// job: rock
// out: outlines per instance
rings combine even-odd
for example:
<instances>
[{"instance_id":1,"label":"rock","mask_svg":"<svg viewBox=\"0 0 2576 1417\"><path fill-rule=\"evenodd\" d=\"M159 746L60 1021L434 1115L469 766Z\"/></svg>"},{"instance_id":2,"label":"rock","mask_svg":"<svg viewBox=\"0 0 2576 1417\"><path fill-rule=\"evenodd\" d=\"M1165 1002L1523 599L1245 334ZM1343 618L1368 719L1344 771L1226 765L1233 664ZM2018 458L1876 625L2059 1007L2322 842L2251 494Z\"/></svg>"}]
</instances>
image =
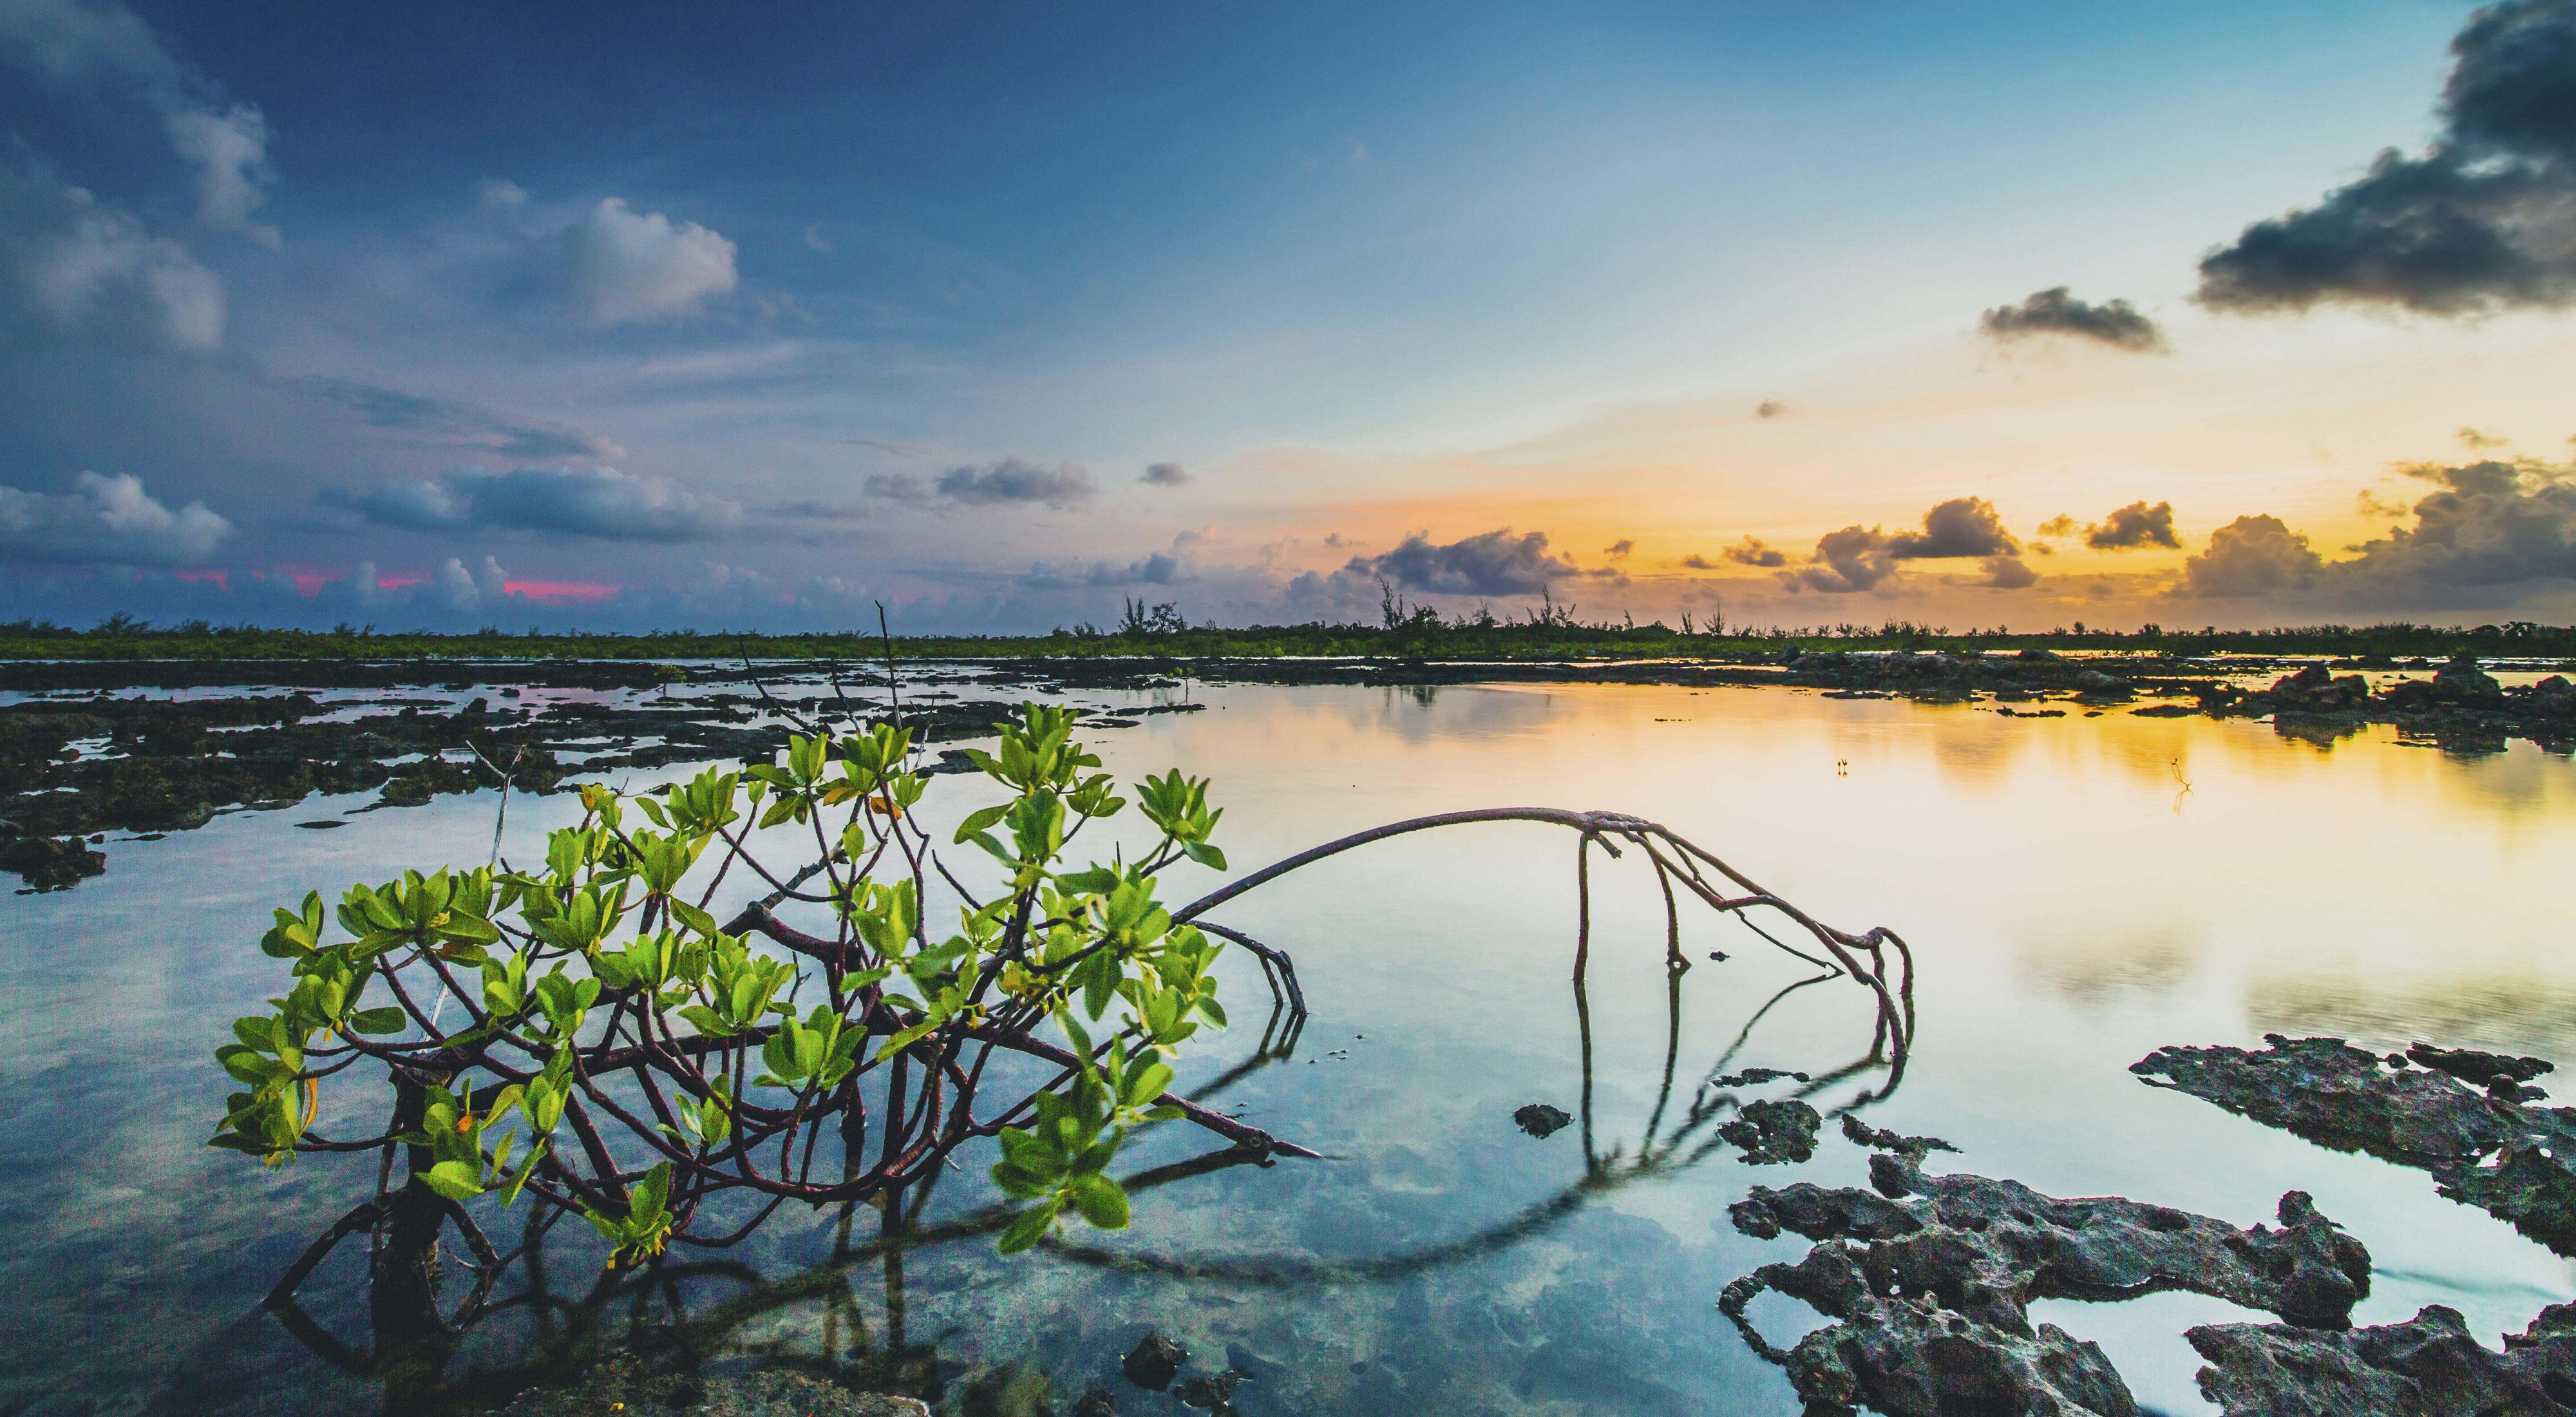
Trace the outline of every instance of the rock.
<instances>
[{"instance_id":1,"label":"rock","mask_svg":"<svg viewBox=\"0 0 2576 1417\"><path fill-rule=\"evenodd\" d=\"M1073 1409L1074 1417L1117 1417L1118 1411L1114 1395L1106 1388L1095 1385L1086 1390L1076 1402Z\"/></svg>"},{"instance_id":2,"label":"rock","mask_svg":"<svg viewBox=\"0 0 2576 1417\"><path fill-rule=\"evenodd\" d=\"M672 1371L638 1356L628 1355L608 1360L566 1387L527 1394L498 1411L497 1417L593 1417L613 1411L619 1417L931 1417L928 1406L910 1397L858 1393L794 1371L774 1370L707 1378L685 1371Z\"/></svg>"},{"instance_id":3,"label":"rock","mask_svg":"<svg viewBox=\"0 0 2576 1417\"><path fill-rule=\"evenodd\" d=\"M1245 1375L1230 1369L1212 1376L1197 1376L1183 1381L1174 1392L1186 1407L1214 1411L1231 1411L1230 1400L1235 1388Z\"/></svg>"},{"instance_id":4,"label":"rock","mask_svg":"<svg viewBox=\"0 0 2576 1417\"><path fill-rule=\"evenodd\" d=\"M0 834L0 869L21 874L29 890L41 892L67 889L81 879L105 873L105 854L88 848L77 838L52 838L35 835Z\"/></svg>"},{"instance_id":5,"label":"rock","mask_svg":"<svg viewBox=\"0 0 2576 1417\"><path fill-rule=\"evenodd\" d=\"M1810 1080L1806 1073L1756 1066L1721 1076L1713 1079L1713 1085L1722 1088L1736 1088L1787 1079L1803 1082Z\"/></svg>"},{"instance_id":6,"label":"rock","mask_svg":"<svg viewBox=\"0 0 2576 1417\"><path fill-rule=\"evenodd\" d=\"M1907 1136L1869 1126L1854 1115L1847 1113L1841 1118L1841 1130L1848 1141L1872 1149L1892 1152L1919 1163L1931 1151L1957 1152L1959 1148L1939 1138Z\"/></svg>"},{"instance_id":7,"label":"rock","mask_svg":"<svg viewBox=\"0 0 2576 1417\"><path fill-rule=\"evenodd\" d=\"M2132 1067L2131 1072L2333 1149L2365 1153L2431 1173L2442 1195L2489 1211L2562 1255L2576 1255L2576 1109L2524 1105L2520 1079L2538 1075L2540 1061L2423 1046L2384 1058L2330 1038L2291 1039L2268 1034L2266 1051L2256 1052L2223 1047L2162 1049ZM2469 1074L2495 1081L2483 1094L2461 1080ZM2441 1059L2440 1070L2407 1066L2427 1058Z\"/></svg>"},{"instance_id":8,"label":"rock","mask_svg":"<svg viewBox=\"0 0 2576 1417\"><path fill-rule=\"evenodd\" d=\"M2416 1417L2558 1417L2576 1406L2576 1304L2545 1308L2524 1333L2506 1337L2504 1352L2490 1350L2475 1342L2457 1310L2430 1305L2405 1322L2334 1333L2272 1325L2206 1325L2187 1330L2186 1338L2209 1364L2199 1374L2200 1391L2228 1417L2272 1417L2276 1414L2314 1414L2318 1417L2364 1417L2400 1413Z\"/></svg>"},{"instance_id":9,"label":"rock","mask_svg":"<svg viewBox=\"0 0 2576 1417\"><path fill-rule=\"evenodd\" d=\"M1743 1150L1743 1160L1749 1164L1802 1163L1812 1158L1822 1118L1814 1108L1801 1100L1760 1100L1745 1105L1738 1117L1717 1128L1720 1136Z\"/></svg>"},{"instance_id":10,"label":"rock","mask_svg":"<svg viewBox=\"0 0 2576 1417\"><path fill-rule=\"evenodd\" d=\"M1864 1405L1889 1417L1944 1417L1965 1412L2129 1416L2139 1412L2126 1386L2096 1346L2028 1317L2029 1302L2049 1298L2108 1300L2185 1289L2275 1313L2304 1326L2339 1328L2368 1289L2369 1255L2295 1191L2281 1197L2278 1228L2237 1229L2221 1221L2121 1198L2058 1200L2011 1181L1967 1175L1929 1176L1910 1158L1882 1154L1871 1160L1873 1192L1799 1184L1777 1190L1758 1186L1730 1212L1739 1230L1766 1239L1789 1230L1818 1242L1798 1264L1772 1264L1726 1286L1719 1304L1757 1354L1783 1367L1810 1411L1845 1412ZM1744 1317L1751 1300L1767 1289L1802 1300L1836 1322L1809 1334L1786 1352L1772 1348Z\"/></svg>"},{"instance_id":11,"label":"rock","mask_svg":"<svg viewBox=\"0 0 2576 1417\"><path fill-rule=\"evenodd\" d=\"M2442 1072L2493 1092L2501 1082L2519 1086L2554 1070L2554 1064L2535 1057L2512 1057L2467 1050L2445 1049L2419 1041L2406 1049L2406 1058L2427 1068Z\"/></svg>"},{"instance_id":12,"label":"rock","mask_svg":"<svg viewBox=\"0 0 2576 1417\"><path fill-rule=\"evenodd\" d=\"M1157 1331L1149 1331L1121 1361L1121 1370L1129 1380L1141 1387L1157 1391L1166 1389L1188 1359L1188 1349Z\"/></svg>"},{"instance_id":13,"label":"rock","mask_svg":"<svg viewBox=\"0 0 2576 1417\"><path fill-rule=\"evenodd\" d=\"M2469 661L2457 661L2436 671L2433 684L2439 697L2448 702L2482 702L2502 699L2502 691L2496 680Z\"/></svg>"},{"instance_id":14,"label":"rock","mask_svg":"<svg viewBox=\"0 0 2576 1417\"><path fill-rule=\"evenodd\" d=\"M1520 1128L1530 1136L1543 1139L1571 1123L1572 1117L1562 1110L1551 1105L1534 1103L1522 1106L1513 1113L1513 1119Z\"/></svg>"}]
</instances>

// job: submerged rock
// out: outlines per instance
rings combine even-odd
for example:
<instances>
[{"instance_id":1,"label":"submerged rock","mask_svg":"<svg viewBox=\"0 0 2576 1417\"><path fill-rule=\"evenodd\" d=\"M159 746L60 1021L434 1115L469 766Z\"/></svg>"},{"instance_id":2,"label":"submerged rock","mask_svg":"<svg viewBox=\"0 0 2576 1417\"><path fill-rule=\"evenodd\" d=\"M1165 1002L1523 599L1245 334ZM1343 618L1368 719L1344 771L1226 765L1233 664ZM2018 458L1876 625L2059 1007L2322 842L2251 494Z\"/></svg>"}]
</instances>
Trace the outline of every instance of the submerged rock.
<instances>
[{"instance_id":1,"label":"submerged rock","mask_svg":"<svg viewBox=\"0 0 2576 1417\"><path fill-rule=\"evenodd\" d=\"M1939 1138L1901 1135L1889 1130L1871 1127L1852 1114L1846 1113L1841 1118L1841 1130L1848 1141L1871 1149L1896 1153L1919 1163L1932 1150L1957 1153L1959 1148Z\"/></svg>"},{"instance_id":2,"label":"submerged rock","mask_svg":"<svg viewBox=\"0 0 2576 1417\"><path fill-rule=\"evenodd\" d=\"M1168 1387L1190 1356L1187 1348L1157 1331L1148 1332L1121 1361L1121 1370L1129 1380L1144 1388L1159 1391Z\"/></svg>"},{"instance_id":3,"label":"submerged rock","mask_svg":"<svg viewBox=\"0 0 2576 1417\"><path fill-rule=\"evenodd\" d=\"M1758 1354L1783 1367L1811 1412L1847 1412L1864 1405L1889 1417L1945 1417L1959 1413L2047 1413L2130 1417L2139 1411L2127 1387L2097 1346L2029 1317L2028 1304L2042 1298L2109 1300L2184 1289L2275 1313L2302 1327L2340 1329L2369 1287L2369 1256L2297 1191L2281 1197L2278 1228L2238 1229L2221 1221L2118 1197L2058 1200L2015 1182L1968 1175L1930 1176L1900 1153L1871 1158L1872 1191L1799 1185L1756 1189L1730 1210L1738 1229L1762 1239L1790 1231L1819 1242L1796 1264L1771 1264L1727 1286L1719 1305ZM1784 1351L1771 1347L1744 1317L1751 1300L1767 1289L1800 1299L1835 1321Z\"/></svg>"},{"instance_id":4,"label":"submerged rock","mask_svg":"<svg viewBox=\"0 0 2576 1417\"><path fill-rule=\"evenodd\" d=\"M626 1356L607 1361L567 1387L528 1394L499 1410L498 1417L585 1417L614 1412L620 1417L930 1417L930 1409L916 1398L855 1392L798 1372L775 1370L715 1377L672 1371L640 1357Z\"/></svg>"},{"instance_id":5,"label":"submerged rock","mask_svg":"<svg viewBox=\"0 0 2576 1417\"><path fill-rule=\"evenodd\" d=\"M0 870L15 872L26 881L28 890L43 892L66 889L87 877L104 874L105 854L88 848L78 837L55 838L0 832Z\"/></svg>"},{"instance_id":6,"label":"submerged rock","mask_svg":"<svg viewBox=\"0 0 2576 1417\"><path fill-rule=\"evenodd\" d=\"M1761 1100L1746 1104L1738 1117L1717 1128L1720 1136L1743 1150L1743 1160L1749 1164L1802 1163L1812 1158L1822 1117L1806 1102Z\"/></svg>"},{"instance_id":7,"label":"submerged rock","mask_svg":"<svg viewBox=\"0 0 2576 1417\"><path fill-rule=\"evenodd\" d=\"M2186 1337L2209 1364L2198 1374L2201 1391L2229 1417L2274 1417L2278 1414L2365 1417L2398 1413L2418 1417L2556 1417L2576 1407L2576 1303L2545 1308L2523 1334L2507 1336L2501 1354L2476 1343L2457 1310L2430 1305L2405 1322L2335 1333L2273 1325L2208 1325L2188 1329Z\"/></svg>"},{"instance_id":8,"label":"submerged rock","mask_svg":"<svg viewBox=\"0 0 2576 1417\"><path fill-rule=\"evenodd\" d=\"M1572 1117L1562 1110L1551 1105L1534 1103L1522 1106L1513 1113L1514 1122L1529 1136L1544 1139L1571 1123Z\"/></svg>"},{"instance_id":9,"label":"submerged rock","mask_svg":"<svg viewBox=\"0 0 2576 1417\"><path fill-rule=\"evenodd\" d=\"M2550 1067L2545 1061L2417 1045L2404 1055L2377 1055L2332 1038L2291 1039L2270 1034L2262 1052L2223 1047L2161 1049L2132 1067L2132 1073L2316 1143L2429 1171L2442 1195L2486 1210L2563 1255L2576 1255L2576 1109L2526 1105L2524 1083Z\"/></svg>"}]
</instances>

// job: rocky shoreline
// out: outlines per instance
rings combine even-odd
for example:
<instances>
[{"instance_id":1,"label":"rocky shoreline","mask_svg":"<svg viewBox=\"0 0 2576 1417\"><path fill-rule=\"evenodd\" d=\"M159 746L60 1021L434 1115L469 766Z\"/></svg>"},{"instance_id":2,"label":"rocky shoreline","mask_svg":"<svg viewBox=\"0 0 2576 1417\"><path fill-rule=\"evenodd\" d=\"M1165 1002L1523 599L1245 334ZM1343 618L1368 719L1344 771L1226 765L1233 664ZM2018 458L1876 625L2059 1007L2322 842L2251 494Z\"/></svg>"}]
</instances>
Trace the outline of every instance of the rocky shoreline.
<instances>
[{"instance_id":1,"label":"rocky shoreline","mask_svg":"<svg viewBox=\"0 0 2576 1417\"><path fill-rule=\"evenodd\" d=\"M2248 1227L2120 1197L2056 1199L2013 1181L1925 1171L1926 1139L1893 1137L1846 1119L1845 1137L1872 1150L1869 1188L1756 1187L1730 1210L1736 1228L1759 1239L1794 1233L1816 1243L1800 1261L1767 1265L1727 1286L1718 1305L1755 1353L1783 1369L1811 1414L1848 1414L1863 1406L1890 1417L1945 1417L1959 1411L2133 1417L2142 1410L2099 1347L2028 1314L2036 1299L2114 1301L2179 1289L2274 1313L2282 1323L2200 1325L2184 1335L2205 1361L2197 1384L2227 1417L2400 1413L2415 1417L2546 1417L2576 1408L2576 1304L2549 1305L2498 1351L2476 1341L2459 1312L2436 1304L2399 1323L2354 1328L2351 1311L2370 1292L2371 1256L2299 1191L2280 1197L2277 1227ZM2313 1141L2430 1171L2447 1197L2484 1208L2563 1255L2575 1251L2576 1109L2536 1107L2547 1061L2417 1045L2400 1054L2376 1055L2331 1038L2269 1037L2267 1049L2165 1048L2131 1071ZM1784 1350L1771 1345L1747 1318L1751 1302L1766 1291L1798 1299L1833 1321Z\"/></svg>"}]
</instances>

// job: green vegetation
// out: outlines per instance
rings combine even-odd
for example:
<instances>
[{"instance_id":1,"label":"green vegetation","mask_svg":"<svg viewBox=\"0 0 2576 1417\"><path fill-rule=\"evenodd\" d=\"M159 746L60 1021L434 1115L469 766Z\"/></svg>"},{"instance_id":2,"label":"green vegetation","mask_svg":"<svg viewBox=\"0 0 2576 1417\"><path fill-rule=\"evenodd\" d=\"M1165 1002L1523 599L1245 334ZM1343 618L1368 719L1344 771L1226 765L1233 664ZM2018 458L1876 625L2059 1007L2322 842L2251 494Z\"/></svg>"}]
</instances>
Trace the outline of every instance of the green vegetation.
<instances>
[{"instance_id":1,"label":"green vegetation","mask_svg":"<svg viewBox=\"0 0 2576 1417\"><path fill-rule=\"evenodd\" d=\"M1395 657L1470 660L1669 658L1728 659L1798 647L1859 650L2013 650L2023 648L2188 655L2576 656L2576 627L2517 622L2466 627L2396 622L2235 630L2147 627L2126 632L2074 624L2043 629L1953 628L1899 621L1748 628L1715 624L1580 620L1560 608L1536 609L1515 620L1480 613L1445 618L1434 609L1391 600L1379 624L1312 623L1248 627L1190 626L1173 605L1133 606L1120 626L1060 628L1043 635L898 635L890 652L904 659ZM118 617L86 631L27 621L0 624L0 660L148 661L625 660L840 660L885 658L890 646L872 628L826 634L505 632L495 627L469 633L387 632L344 626L326 632L213 626L203 621L160 627Z\"/></svg>"},{"instance_id":2,"label":"green vegetation","mask_svg":"<svg viewBox=\"0 0 2576 1417\"><path fill-rule=\"evenodd\" d=\"M1204 783L1173 773L1134 785L1153 845L1137 857L1074 869L1064 855L1085 830L1127 806L1062 709L1029 704L973 762L1008 794L935 843L912 814L927 788L908 729L887 723L797 734L783 760L630 797L585 786L580 824L550 833L543 863L418 871L278 911L260 949L287 965L287 986L266 1012L238 1020L216 1059L239 1085L212 1143L279 1166L313 1152L368 1156L377 1190L289 1271L273 1301L287 1297L338 1239L366 1228L396 1260L377 1264L377 1304L435 1326L436 1236L452 1223L490 1275L501 1267L473 1214L519 1201L588 1220L610 1242L613 1265L645 1261L673 1243L718 1245L784 1203L897 1206L969 1141L996 1140L995 1183L1021 1205L1000 1248L1024 1250L1072 1215L1104 1229L1127 1224L1127 1197L1106 1169L1132 1127L1184 1116L1256 1155L1296 1149L1167 1094L1171 1056L1205 1024L1225 1025L1211 968L1223 944L1156 900L1156 873L1184 859L1223 869ZM376 1135L323 1135L324 1090L387 1093L390 1119ZM936 847L972 844L1000 866L978 900L937 860ZM775 887L724 923L709 908L727 877ZM934 874L963 899L952 934L927 919ZM831 923L810 934L771 913L789 900Z\"/></svg>"}]
</instances>

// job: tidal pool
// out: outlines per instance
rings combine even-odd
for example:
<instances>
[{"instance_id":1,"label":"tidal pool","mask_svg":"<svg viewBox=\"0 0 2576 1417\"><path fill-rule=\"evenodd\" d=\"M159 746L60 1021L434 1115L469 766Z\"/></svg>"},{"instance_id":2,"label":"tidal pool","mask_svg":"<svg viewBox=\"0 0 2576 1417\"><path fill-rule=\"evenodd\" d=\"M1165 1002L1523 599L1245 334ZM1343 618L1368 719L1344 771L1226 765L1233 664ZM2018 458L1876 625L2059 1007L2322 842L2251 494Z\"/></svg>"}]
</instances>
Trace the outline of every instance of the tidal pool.
<instances>
[{"instance_id":1,"label":"tidal pool","mask_svg":"<svg viewBox=\"0 0 2576 1417\"><path fill-rule=\"evenodd\" d=\"M1187 1056L1183 1089L1332 1159L1193 1169L1208 1139L1168 1124L1130 1143L1136 1224L1009 1261L994 1258L981 1157L943 1182L902 1248L875 1246L876 1218L781 1212L746 1245L607 1287L587 1229L560 1225L448 1360L444 1390L388 1389L371 1371L358 1259L335 1255L290 1325L254 1307L296 1252L371 1183L358 1165L313 1157L278 1173L204 1146L229 1087L208 1054L280 981L255 944L272 906L412 866L485 859L495 798L487 793L295 831L360 800L233 816L159 841L112 843L110 873L67 892L0 900L0 1414L477 1412L635 1325L672 1327L714 1365L784 1362L922 1393L945 1412L1064 1412L1097 1381L1130 1413L1184 1409L1117 1379L1117 1357L1152 1327L1191 1349L1191 1371L1244 1370L1234 1409L1264 1413L1794 1413L1795 1397L1714 1308L1728 1280L1804 1246L1737 1235L1725 1212L1752 1184L1860 1184L1866 1155L1830 1132L1810 1164L1751 1167L1709 1133L1741 1101L1805 1091L1795 1081L1724 1090L1712 1078L1754 1066L1803 1071L1825 1111L1887 1089L1885 1069L1863 1066L1875 1016L1863 990L1813 974L1738 925L1684 912L1690 970L1668 988L1662 900L1642 863L1595 858L1591 973L1573 992L1575 838L1546 826L1489 824L1397 839L1314 866L1232 903L1216 917L1295 954L1312 1014L1291 1033L1245 958L1226 977L1234 1028ZM2576 1268L2482 1212L2441 1200L2424 1174L2321 1149L2131 1078L2126 1067L2158 1046L2326 1032L2385 1049L2420 1039L2576 1061L2576 765L2531 747L2458 758L2373 731L2325 747L2249 722L2105 715L2051 720L1779 690L1514 685L1406 691L1332 687L1198 689L1204 712L1158 716L1093 740L1111 771L1209 774L1238 873L1349 830L1420 813L1503 804L1620 810L1662 822L1830 924L1901 932L1918 960L1916 1041L1902 1084L1860 1110L1874 1124L1956 1143L1931 1166L2018 1179L2053 1195L2124 1194L2250 1225L2302 1188L2375 1257L2365 1324L2448 1303L2488 1342L2576 1292ZM2046 1319L2103 1345L2144 1403L2167 1414L2202 1411L2183 1327L2246 1315L2212 1299L2169 1295L2120 1305L2044 1304ZM567 796L511 802L503 852L526 858L579 808ZM945 821L991 798L976 778L937 778L931 801ZM1512 1121L1526 1103L1561 1107L1578 1122L1538 1139ZM1816 1320L1776 1298L1753 1316L1779 1342ZM1165 894L1183 900L1219 879L1194 867ZM1074 701L1116 707L1146 696L1083 692Z\"/></svg>"}]
</instances>

